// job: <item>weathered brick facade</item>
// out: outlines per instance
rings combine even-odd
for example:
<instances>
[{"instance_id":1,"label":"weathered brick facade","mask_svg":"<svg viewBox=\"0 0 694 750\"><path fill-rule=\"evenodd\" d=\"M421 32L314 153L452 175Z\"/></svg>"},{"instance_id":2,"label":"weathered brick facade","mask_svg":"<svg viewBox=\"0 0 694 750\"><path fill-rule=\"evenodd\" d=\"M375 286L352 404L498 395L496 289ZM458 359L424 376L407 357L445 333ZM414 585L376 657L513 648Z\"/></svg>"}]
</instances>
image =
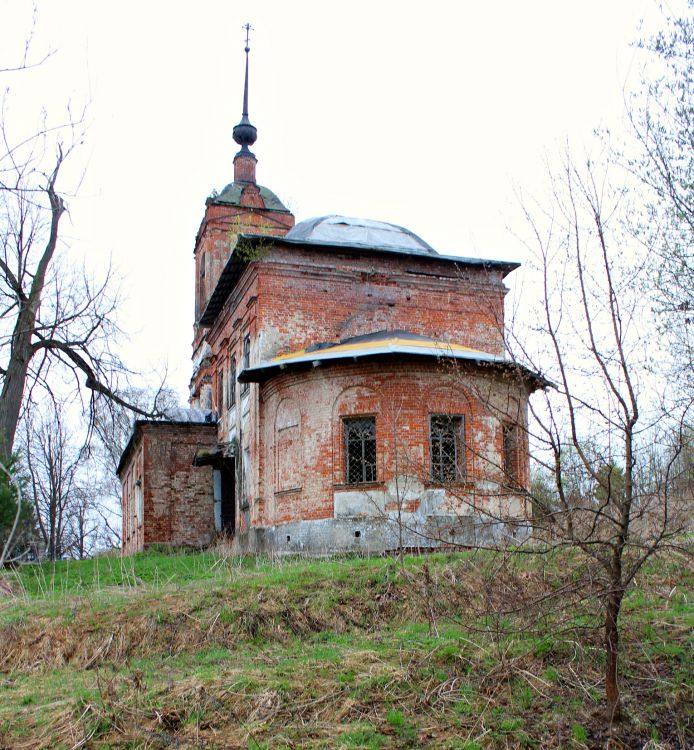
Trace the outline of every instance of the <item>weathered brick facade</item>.
<instances>
[{"instance_id":1,"label":"weathered brick facade","mask_svg":"<svg viewBox=\"0 0 694 750\"><path fill-rule=\"evenodd\" d=\"M195 245L195 318L190 403L193 408L214 412L217 434L199 451L209 426L196 433L188 424L180 429L190 437L179 441L177 427L142 426L123 468L124 519L133 517L134 476L144 477L144 529L128 527L126 550L156 541L204 546L217 530L233 534L239 549L322 552L478 542L523 535L529 514L523 491L528 487L527 400L541 380L504 359L504 278L518 264L441 256L412 233L389 224L327 216L299 224L271 191L255 183L255 158L248 149L256 136L244 113L232 183L209 198Z\"/></svg>"},{"instance_id":2,"label":"weathered brick facade","mask_svg":"<svg viewBox=\"0 0 694 750\"><path fill-rule=\"evenodd\" d=\"M396 544L400 525L405 530L406 546L432 546L449 541L466 543L497 538L504 529L489 519L527 518L529 510L517 492L508 490L502 458L503 425L507 422L524 424L528 388L513 375L476 372L476 368L416 358L398 360L337 364L274 377L262 386L260 394L259 491L249 524L263 533L251 532L249 544L293 551L379 550ZM463 429L461 478L444 483L431 479L430 416L438 414L462 416ZM349 485L346 481L344 419L362 415L374 416L376 432L376 478L373 482ZM526 431L520 430L521 440L513 473L523 487L528 484ZM339 534L327 523L338 520Z\"/></svg>"},{"instance_id":3,"label":"weathered brick facade","mask_svg":"<svg viewBox=\"0 0 694 750\"><path fill-rule=\"evenodd\" d=\"M169 544L175 546L205 546L213 540L215 532L212 510L213 502L212 472L206 467L196 468L192 466L192 458L199 449L210 448L216 444L216 429L214 424L138 421L119 467L119 475L122 485L122 529L123 551L129 555L153 544Z\"/></svg>"}]
</instances>

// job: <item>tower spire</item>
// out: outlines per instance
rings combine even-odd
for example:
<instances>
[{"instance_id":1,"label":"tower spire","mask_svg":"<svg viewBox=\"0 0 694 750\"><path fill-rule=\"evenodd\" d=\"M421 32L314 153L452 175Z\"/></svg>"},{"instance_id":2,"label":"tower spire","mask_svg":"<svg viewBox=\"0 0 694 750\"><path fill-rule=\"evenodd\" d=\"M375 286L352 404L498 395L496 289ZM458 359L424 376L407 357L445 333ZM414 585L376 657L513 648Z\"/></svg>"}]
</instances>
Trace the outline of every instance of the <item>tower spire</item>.
<instances>
[{"instance_id":1,"label":"tower spire","mask_svg":"<svg viewBox=\"0 0 694 750\"><path fill-rule=\"evenodd\" d=\"M243 28L246 30L245 51L246 56L245 67L244 97L243 102L243 109L242 116L248 118L248 55L250 50L249 45L249 35L252 27L247 22Z\"/></svg>"},{"instance_id":2,"label":"tower spire","mask_svg":"<svg viewBox=\"0 0 694 750\"><path fill-rule=\"evenodd\" d=\"M242 117L240 122L233 129L233 140L242 147L237 154L234 161L235 165L235 181L236 179L236 163L238 158L242 156L247 157L251 157L255 164L255 158L248 147L254 144L257 138L257 130L250 122L248 115L248 81L249 59L249 36L252 29L251 24L247 23L242 27L246 30L245 51L246 58L245 65L245 74ZM253 179L241 178L241 181L255 181L254 176L254 165L253 168Z\"/></svg>"}]
</instances>

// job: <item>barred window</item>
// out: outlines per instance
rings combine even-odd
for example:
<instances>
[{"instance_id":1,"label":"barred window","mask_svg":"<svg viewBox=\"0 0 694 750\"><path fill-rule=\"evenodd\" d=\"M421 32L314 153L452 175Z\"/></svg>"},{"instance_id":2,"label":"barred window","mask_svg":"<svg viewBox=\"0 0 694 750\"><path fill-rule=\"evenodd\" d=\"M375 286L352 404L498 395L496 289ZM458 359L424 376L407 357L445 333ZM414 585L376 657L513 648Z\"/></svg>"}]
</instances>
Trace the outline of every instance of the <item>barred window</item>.
<instances>
[{"instance_id":1,"label":"barred window","mask_svg":"<svg viewBox=\"0 0 694 750\"><path fill-rule=\"evenodd\" d=\"M463 443L463 436L464 420L462 416L442 415L430 415L430 435L431 475L433 480L441 482L459 481L465 477L465 467Z\"/></svg>"},{"instance_id":2,"label":"barred window","mask_svg":"<svg viewBox=\"0 0 694 750\"><path fill-rule=\"evenodd\" d=\"M517 425L510 423L503 424L503 469L507 485L516 487L519 483L518 448L518 429Z\"/></svg>"},{"instance_id":3,"label":"barred window","mask_svg":"<svg viewBox=\"0 0 694 750\"><path fill-rule=\"evenodd\" d=\"M236 356L232 355L230 363L230 367L228 381L228 390L227 403L229 408L235 405L236 401Z\"/></svg>"},{"instance_id":4,"label":"barred window","mask_svg":"<svg viewBox=\"0 0 694 750\"><path fill-rule=\"evenodd\" d=\"M244 338L243 347L243 369L245 370L250 367L250 335L248 335ZM249 391L249 383L246 382L241 384L241 393L244 394Z\"/></svg>"},{"instance_id":5,"label":"barred window","mask_svg":"<svg viewBox=\"0 0 694 750\"><path fill-rule=\"evenodd\" d=\"M375 417L362 417L360 418L344 420L344 433L346 457L346 484L352 484L363 483L376 481L376 440Z\"/></svg>"}]
</instances>

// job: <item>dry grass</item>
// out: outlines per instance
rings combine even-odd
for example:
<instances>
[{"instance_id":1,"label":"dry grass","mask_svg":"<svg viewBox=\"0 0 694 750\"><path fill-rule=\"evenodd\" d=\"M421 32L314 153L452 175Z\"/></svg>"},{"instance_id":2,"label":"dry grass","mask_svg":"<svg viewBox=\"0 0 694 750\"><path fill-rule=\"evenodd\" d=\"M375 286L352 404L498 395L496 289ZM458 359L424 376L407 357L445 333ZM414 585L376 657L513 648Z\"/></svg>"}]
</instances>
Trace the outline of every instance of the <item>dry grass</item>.
<instances>
[{"instance_id":1,"label":"dry grass","mask_svg":"<svg viewBox=\"0 0 694 750\"><path fill-rule=\"evenodd\" d=\"M0 608L0 748L468 748L638 748L680 750L694 746L691 648L693 572L683 556L656 561L645 572L625 603L622 684L628 720L611 728L604 718L599 608L575 560L567 555L542 561L469 553L408 560L404 577L392 560L286 561L241 561L219 556L196 568L188 557L187 573L165 583L131 583L64 596L24 595ZM137 558L132 571L139 579Z\"/></svg>"}]
</instances>

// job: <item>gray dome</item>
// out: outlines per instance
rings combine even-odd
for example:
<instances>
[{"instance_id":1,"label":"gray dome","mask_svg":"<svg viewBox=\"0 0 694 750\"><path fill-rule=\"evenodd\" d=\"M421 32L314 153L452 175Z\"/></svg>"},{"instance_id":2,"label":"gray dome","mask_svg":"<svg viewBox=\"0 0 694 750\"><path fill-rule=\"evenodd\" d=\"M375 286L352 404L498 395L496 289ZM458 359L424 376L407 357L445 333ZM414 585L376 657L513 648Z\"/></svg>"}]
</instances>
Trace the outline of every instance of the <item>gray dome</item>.
<instances>
[{"instance_id":1,"label":"gray dome","mask_svg":"<svg viewBox=\"0 0 694 750\"><path fill-rule=\"evenodd\" d=\"M400 226L384 222L334 215L330 215L305 220L295 225L285 237L286 240L319 245L329 245L377 249L414 254L439 255L436 251L417 235Z\"/></svg>"}]
</instances>

